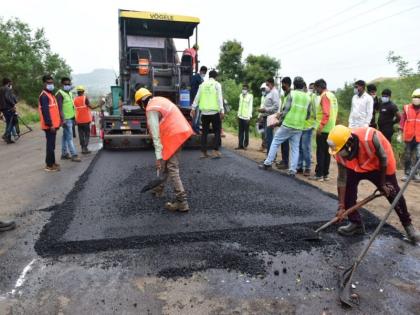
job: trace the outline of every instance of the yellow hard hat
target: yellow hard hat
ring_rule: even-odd
[[[343,147],[349,139],[351,136],[351,129],[345,126],[341,125],[336,125],[330,132],[327,139],[327,142],[329,146],[329,152],[332,156],[333,155],[337,154]]]
[[[83,85],[79,85],[76,87],[76,91],[85,91],[85,87]]]
[[[144,88],[140,88],[140,89],[136,91],[135,96],[135,102],[137,103],[145,97],[148,96],[152,96],[152,94],[148,89]]]
[[[420,88],[419,88],[415,90],[414,90],[412,94],[412,98],[420,98]]]

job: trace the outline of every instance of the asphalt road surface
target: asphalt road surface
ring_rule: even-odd
[[[342,269],[349,267],[368,237],[343,238],[336,235],[334,226],[327,230],[319,242],[304,241],[312,230],[331,218],[335,214],[336,200],[318,189],[279,173],[259,171],[255,163],[226,150],[221,160],[200,160],[198,151],[182,151],[181,176],[189,196],[191,212],[184,214],[165,211],[162,204],[173,196],[168,186],[165,199],[156,199],[148,193],[139,194],[141,187],[155,175],[153,152],[114,152],[102,151],[94,159],[62,203],[43,209],[29,212],[24,225],[19,232],[13,232],[17,242],[0,254],[0,314],[322,314],[420,314],[420,248],[409,245],[395,229],[387,225],[354,278],[355,291],[360,295],[360,309],[343,309],[338,300],[337,281]],[[365,211],[364,216],[369,234],[377,226],[378,219]]]

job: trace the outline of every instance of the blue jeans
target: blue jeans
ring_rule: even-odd
[[[307,130],[303,130],[300,142],[299,155],[298,169],[303,169],[310,170],[311,166],[311,160],[312,136],[313,130],[312,128]]]
[[[69,153],[73,156],[77,156],[77,152],[73,141],[73,127],[74,121],[71,119],[69,119],[64,121],[63,129],[62,144],[62,155],[64,156],[68,154]]]
[[[289,166],[289,171],[296,173],[299,156],[299,149],[300,139],[302,134],[302,130],[293,129],[283,126],[281,126],[277,131],[275,135],[271,144],[267,158],[264,162],[265,165],[271,165],[274,161],[276,157],[277,152],[281,144],[289,139],[289,145],[291,153],[290,161]]]
[[[201,114],[201,111],[197,108],[194,116],[192,122],[192,127],[195,133],[198,134],[200,133]]]
[[[10,110],[4,110],[2,112],[6,122],[6,126],[4,134],[6,137],[10,137],[14,125],[13,122],[14,115],[15,113]]]

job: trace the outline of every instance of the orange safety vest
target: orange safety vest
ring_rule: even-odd
[[[149,102],[146,108],[146,114],[152,111],[158,111],[161,115],[159,128],[160,132],[160,137],[163,148],[162,156],[164,160],[169,160],[173,155],[194,133],[190,125],[181,112],[178,107],[169,100],[163,97],[153,97]]]
[[[82,95],[74,98],[75,114],[75,119],[77,124],[91,123],[92,119],[92,116],[90,108],[86,105],[86,96]]]
[[[41,127],[41,129],[45,130],[50,128],[51,127],[55,128],[59,128],[61,124],[61,119],[58,105],[56,99],[54,95],[43,90],[40,95],[39,97],[40,99],[43,94],[47,96],[49,100],[49,112],[52,125],[53,126],[46,126],[44,118],[42,112],[42,108],[40,100],[39,99],[38,107],[40,119]]]
[[[415,111],[414,105],[410,104],[406,104],[408,105],[404,105],[404,112],[406,115],[406,120],[404,124],[403,133],[403,138],[405,142],[411,142],[415,137],[416,142],[420,142],[420,110]]]
[[[386,174],[391,175],[395,174],[396,170],[396,160],[390,143],[379,130],[369,127],[358,128],[352,129],[352,134],[358,137],[359,141],[358,155],[354,159],[350,160],[343,159],[339,154],[335,155],[337,162],[350,169],[358,173],[365,173],[380,170],[380,162],[376,154],[373,139],[375,131],[380,142],[384,149],[388,159]]]

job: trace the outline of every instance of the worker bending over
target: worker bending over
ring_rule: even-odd
[[[327,139],[330,154],[334,155],[338,164],[338,172],[337,185],[339,204],[339,208],[337,214],[340,220],[344,219],[343,214],[345,210],[355,205],[357,201],[357,193],[358,185],[361,180],[367,180],[373,183],[386,197],[391,204],[395,197],[400,190],[396,176],[396,163],[391,144],[380,131],[370,127],[363,127],[351,129],[342,125],[337,125],[331,131]],[[402,197],[394,208],[406,232],[409,239],[413,242],[418,242],[420,239],[420,235],[415,229],[411,222],[404,197]],[[365,233],[360,212],[356,211],[348,215],[349,224],[338,229],[338,233],[347,236]]]
[[[138,105],[145,109],[149,131],[152,137],[155,150],[156,160],[156,168],[163,172],[167,172],[175,191],[176,197],[175,201],[165,203],[166,210],[185,212],[189,210],[186,193],[179,175],[179,163],[178,154],[182,146],[190,137],[193,133],[193,130],[176,105],[164,97],[153,97],[151,92],[144,88],[140,88],[135,95],[135,100]],[[155,196],[159,197],[163,196],[164,184],[154,189]]]

